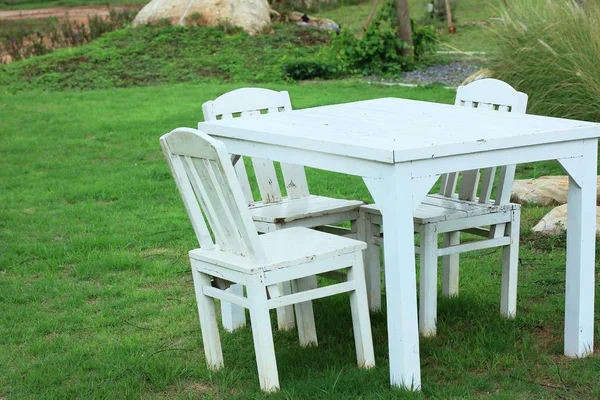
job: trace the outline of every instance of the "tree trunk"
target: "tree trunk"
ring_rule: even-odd
[[[408,46],[407,48],[403,48],[401,53],[402,55],[412,57],[414,53],[413,52],[413,45],[411,25],[408,3],[408,0],[395,0],[395,16],[397,28],[397,34],[398,38],[405,42]]]
[[[453,25],[451,8],[450,1],[451,0],[445,0],[446,13],[446,17],[448,26],[448,29],[449,33],[453,34],[455,33],[455,29]]]
[[[440,20],[444,20],[446,17],[446,15],[445,0],[437,0],[434,7],[434,17]]]

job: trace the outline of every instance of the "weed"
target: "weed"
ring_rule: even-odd
[[[205,26],[207,25],[207,21],[203,14],[198,12],[194,12],[186,18],[186,25],[201,26]]]
[[[585,10],[574,1],[546,0],[525,0],[518,2],[512,2],[510,6],[502,9],[503,22],[496,24],[493,28],[496,50],[490,59],[490,65],[496,77],[506,81],[519,90],[529,94],[528,112],[546,115],[595,121],[600,121],[600,64],[597,59],[600,51],[600,2],[588,1]]]

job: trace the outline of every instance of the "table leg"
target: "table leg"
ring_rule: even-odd
[[[413,223],[413,204],[409,174],[394,173],[389,179],[365,180],[372,195],[381,208],[384,222],[384,253],[389,355],[391,385],[419,391],[421,386],[417,308]]]
[[[567,244],[565,318],[565,335],[564,354],[571,357],[585,357],[593,352],[594,320],[594,298],[596,218],[596,182],[597,160],[597,139],[584,140],[584,153],[583,157],[566,162],[561,162],[570,175],[568,199]]]

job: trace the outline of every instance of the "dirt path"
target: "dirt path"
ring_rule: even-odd
[[[20,10],[0,11],[0,21],[5,20],[34,19],[40,19],[53,17],[61,19],[66,18],[80,22],[87,22],[88,17],[93,15],[104,16],[108,16],[110,8],[107,6],[81,6],[77,7],[59,7],[38,9]],[[138,8],[142,5],[133,5],[131,6],[123,6],[111,7],[117,9]]]

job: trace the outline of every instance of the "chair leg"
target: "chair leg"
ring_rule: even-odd
[[[252,332],[253,336],[258,373],[261,389],[266,392],[278,391],[279,387],[279,381],[272,332],[270,316],[267,300],[267,292],[265,287],[257,277],[253,277],[247,286],[248,299],[250,304],[250,313]]]
[[[203,287],[211,287],[211,281],[210,276],[199,272],[194,266],[194,261],[192,261],[192,273],[198,310],[202,335],[205,358],[209,369],[215,370],[220,369],[223,365],[223,358],[216,314],[215,304],[213,298],[208,296],[204,295]]]
[[[276,309],[277,314],[278,328],[280,330],[286,331],[291,330],[295,327],[294,309],[292,305],[288,306],[282,307]],[[291,294],[291,286],[290,282],[283,282],[278,285],[280,293],[284,296]]]
[[[317,338],[312,301],[301,302],[294,305],[296,313],[297,326],[300,345],[305,347],[311,344],[317,346],[318,342]],[[316,276],[307,276],[309,277],[300,278],[292,281],[292,290],[294,293],[314,289],[317,287],[317,280]]]
[[[422,335],[426,337],[431,337],[436,335],[437,301],[437,233],[435,224],[426,224],[421,226],[420,237],[420,291],[419,314],[419,330]]]
[[[519,243],[520,235],[520,209],[518,208],[512,211],[512,218],[510,223],[506,225],[505,234],[510,235],[511,243],[503,248],[502,267],[501,309],[501,314],[509,318],[513,318],[516,313],[518,270]]]
[[[352,316],[358,367],[369,368],[374,367],[375,363],[372,335],[369,312],[363,261],[363,255],[357,252],[355,258],[354,265],[347,271],[348,281],[354,280],[356,285],[354,291],[350,292],[350,300]]]
[[[359,219],[357,223],[357,233],[358,239],[367,243],[367,248],[363,255],[364,266],[366,279],[366,285],[370,310],[378,312],[381,308],[381,268],[380,245],[373,243],[373,239],[380,234],[381,227],[377,224],[371,223],[371,214],[361,210],[359,213]]]
[[[443,256],[443,277],[442,292],[444,296],[449,297],[458,296],[459,290],[459,253]],[[460,244],[460,232],[448,232],[443,234],[443,246],[446,247]]]
[[[246,326],[246,316],[244,308],[225,301],[221,301],[221,309],[222,321],[224,329],[231,332],[238,328]],[[225,290],[228,293],[243,297],[243,285],[239,284],[233,284]]]

